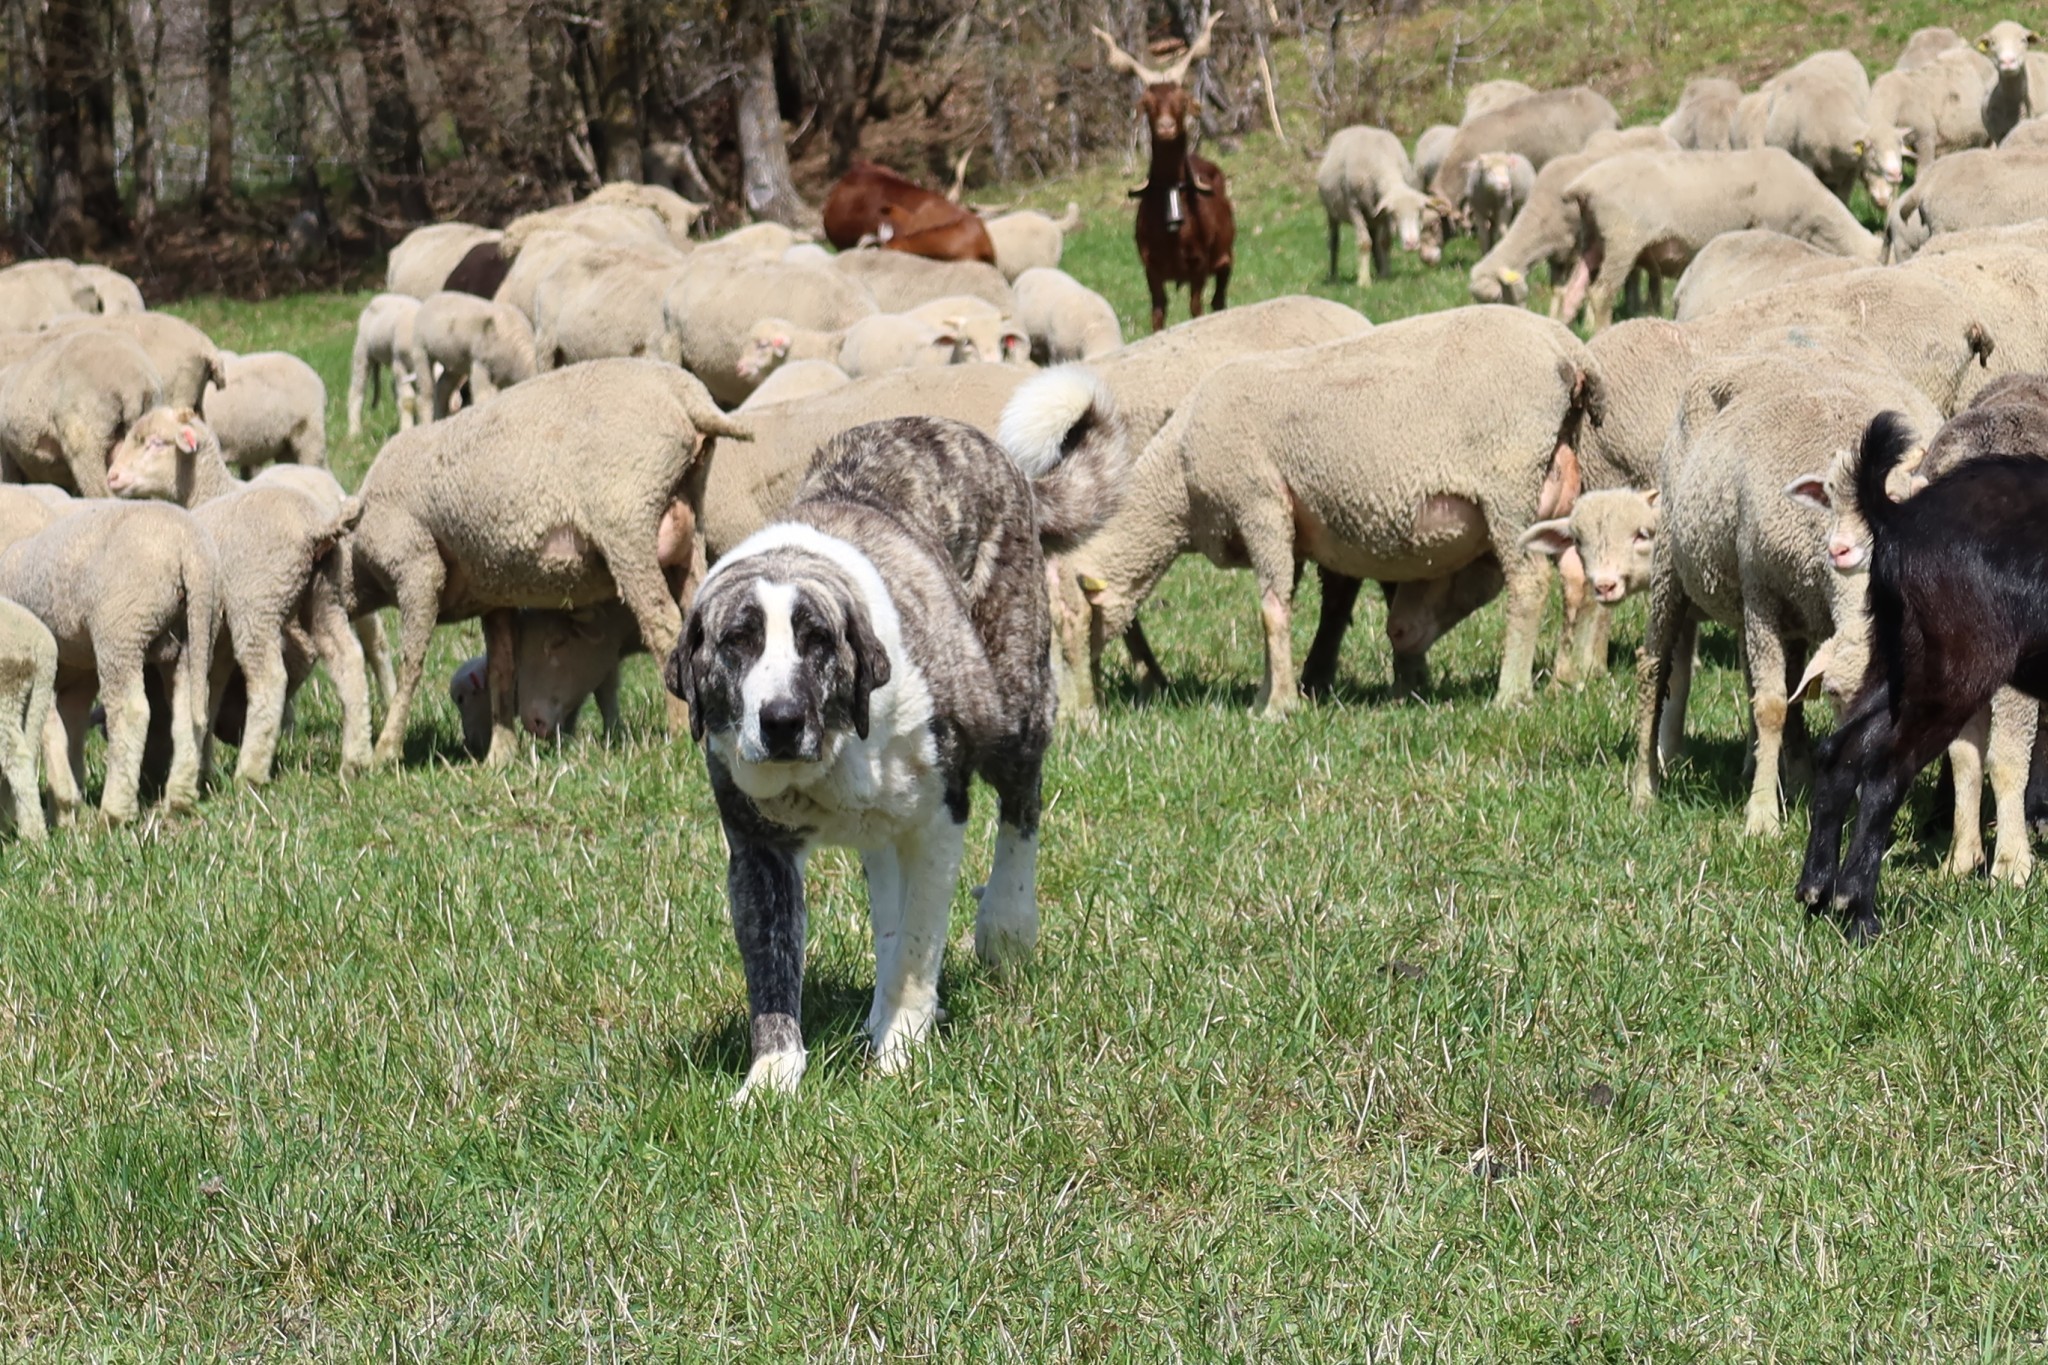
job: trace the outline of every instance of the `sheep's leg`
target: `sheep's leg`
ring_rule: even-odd
[[[2030,879],[2033,861],[2025,813],[2025,798],[2034,738],[2039,729],[2040,707],[2035,699],[2008,687],[1994,697],[1987,765],[1996,807],[1997,835],[1992,877],[2014,884],[2024,884]]]
[[[1652,316],[1661,317],[1664,311],[1663,288],[1663,276],[1658,270],[1652,268],[1647,271],[1648,281],[1650,312]]]
[[[471,406],[479,405],[496,396],[499,391],[499,387],[485,367],[473,364],[466,374],[471,393]]]
[[[390,697],[385,723],[373,752],[376,764],[394,764],[401,757],[410,707],[422,679],[433,630],[438,620],[440,595],[446,575],[443,563],[429,540],[424,558],[412,554],[394,586],[400,612],[400,658],[395,690]]]
[[[33,746],[41,741],[40,729],[36,729],[33,742],[23,724],[23,712],[29,709],[19,696],[0,697],[0,791],[9,797],[7,811],[18,837],[28,842],[41,842],[44,832]]]
[[[84,801],[84,749],[94,694],[91,680],[72,679],[56,691],[53,705],[43,724],[41,735],[46,778],[51,790],[54,821],[60,827],[72,826]]]
[[[1303,664],[1301,683],[1303,693],[1313,698],[1327,697],[1333,689],[1340,662],[1342,644],[1352,622],[1356,601],[1362,587],[1362,580],[1338,573],[1319,565],[1318,574],[1321,590],[1321,602],[1317,632]]]
[[[1679,627],[1671,660],[1666,700],[1658,724],[1657,739],[1660,761],[1666,769],[1684,755],[1684,725],[1697,656],[1698,618],[1688,611]]]
[[[372,720],[365,652],[356,629],[352,627],[341,604],[337,587],[328,574],[316,574],[307,603],[306,624],[318,655],[335,684],[342,708],[342,753],[340,770],[344,776],[366,770],[372,762],[371,732]]]
[[[54,669],[47,670],[38,667],[30,682],[29,691],[20,716],[21,726],[10,735],[10,749],[6,756],[6,779],[12,790],[15,829],[18,837],[29,842],[41,842],[46,836],[46,829],[36,770],[36,751],[43,743],[53,707],[54,689]]]
[[[350,437],[359,437],[362,432],[362,417],[366,392],[374,383],[368,348],[359,340],[352,355],[350,382],[347,401],[347,427]]]
[[[99,660],[100,695],[105,711],[107,737],[106,780],[100,807],[103,818],[112,824],[132,821],[138,813],[141,770],[150,712],[143,676],[144,663],[139,655],[102,653]]]
[[[1357,283],[1362,289],[1372,283],[1375,269],[1385,275],[1387,268],[1379,222],[1372,220],[1355,204],[1350,211],[1358,249],[1357,270]]]
[[[486,673],[491,725],[491,740],[486,758],[487,766],[500,767],[509,764],[515,755],[517,707],[516,685],[518,626],[517,612],[511,609],[501,609],[485,613],[483,620],[486,644]]]
[[[1751,707],[1755,728],[1754,770],[1746,809],[1745,834],[1751,837],[1773,837],[1781,830],[1780,760],[1789,705],[1785,683],[1786,664],[1783,638],[1777,623],[1752,610],[1745,610],[1743,638],[1751,691]]]
[[[1564,622],[1552,668],[1553,686],[1567,686],[1583,680],[1578,663],[1583,650],[1577,638],[1584,628],[1593,604],[1588,589],[1588,578],[1576,547],[1567,549],[1557,562],[1562,588]]]
[[[188,810],[197,805],[204,774],[207,747],[211,742],[209,705],[213,690],[210,685],[211,663],[205,671],[194,666],[195,655],[189,649],[177,663],[166,667],[162,676],[169,703],[172,755],[163,800],[173,810]],[[229,651],[215,647],[215,655],[226,656]]]
[[[392,383],[395,405],[398,412],[398,425],[400,430],[406,430],[418,423],[420,411],[418,383],[419,377],[411,372],[409,368],[394,363],[392,369]]]
[[[1168,687],[1168,679],[1151,646],[1139,618],[1133,617],[1120,636],[1132,661],[1135,682],[1142,696],[1152,696]],[[1096,655],[1099,664],[1100,650],[1097,646]]]
[[[1087,622],[1093,612],[1072,576],[1055,556],[1046,560],[1048,600],[1053,619],[1052,661],[1058,692],[1058,716],[1061,721],[1088,728],[1098,721],[1097,696],[1100,680],[1087,655]]]
[[[1637,747],[1635,768],[1631,776],[1631,803],[1638,810],[1646,808],[1654,799],[1663,774],[1660,730],[1669,722],[1665,717],[1667,689],[1672,682],[1674,656],[1690,612],[1674,571],[1667,568],[1661,555],[1654,570],[1644,641],[1639,653],[1636,719]],[[1677,723],[1682,726],[1682,708]]]
[[[644,542],[638,547],[601,542],[598,547],[610,569],[622,603],[634,614],[643,642],[656,660],[665,660],[672,651],[681,632],[682,616],[659,564],[651,558]]]
[[[373,611],[353,620],[353,629],[362,648],[367,667],[382,700],[388,707],[398,688],[388,640],[379,615]]]
[[[1533,698],[1533,674],[1538,634],[1548,591],[1551,562],[1547,556],[1531,553],[1511,553],[1501,555],[1506,597],[1506,632],[1495,704],[1503,706],[1519,705]],[[1516,536],[1496,530],[1494,544],[1514,546]]]
[[[1328,280],[1333,283],[1338,281],[1338,259],[1341,231],[1337,217],[1333,214],[1327,216],[1327,236],[1329,267]]]
[[[1981,807],[1985,752],[1989,743],[1992,719],[1988,709],[1971,718],[1948,748],[1953,785],[1953,827],[1951,850],[1944,869],[1958,876],[1970,876],[1983,863],[1982,811]]]
[[[451,402],[466,376],[464,372],[451,366],[443,369],[438,379],[434,381],[431,409],[431,420],[445,420],[452,412]],[[423,412],[422,421],[429,420]]]
[[[1612,324],[1615,302],[1630,274],[1635,253],[1626,243],[1601,243],[1588,250],[1586,260],[1591,273],[1586,295],[1586,312],[1589,334],[1602,331]]]
[[[1202,317],[1204,310],[1203,290],[1208,282],[1205,275],[1198,275],[1188,283],[1190,315],[1190,319]]]
[[[1287,512],[1289,493],[1278,487],[1272,496],[1240,518],[1238,526],[1260,589],[1260,606],[1265,645],[1265,672],[1261,689],[1252,714],[1266,720],[1281,720],[1299,703],[1291,642],[1291,592],[1296,566],[1292,541],[1292,524]]]
[[[2036,836],[2048,837],[2048,711],[2044,711],[2043,719],[2038,728],[2034,741],[2030,774],[2025,794],[2026,818]]]

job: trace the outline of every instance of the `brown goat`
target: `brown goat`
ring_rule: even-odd
[[[1217,166],[1189,151],[1190,128],[1195,116],[1194,101],[1181,83],[1193,62],[1208,54],[1219,13],[1213,13],[1196,39],[1167,69],[1157,71],[1138,62],[1099,27],[1093,30],[1107,47],[1109,68],[1135,75],[1147,85],[1139,105],[1151,134],[1152,152],[1147,182],[1130,195],[1138,201],[1134,234],[1151,295],[1153,331],[1165,327],[1168,283],[1189,285],[1191,317],[1203,315],[1203,287],[1212,275],[1216,281],[1212,307],[1223,310],[1233,262],[1235,224],[1224,175]]]

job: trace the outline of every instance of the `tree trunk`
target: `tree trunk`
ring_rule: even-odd
[[[425,170],[419,118],[406,84],[403,45],[392,0],[346,0],[345,10],[349,28],[363,62],[370,117],[366,136],[368,168],[373,204],[382,213],[409,222],[422,222],[430,218],[424,183]]]
[[[133,25],[124,0],[110,0],[117,52],[124,82],[131,127],[131,166],[135,187],[134,216],[137,227],[145,233],[154,217],[156,202],[154,134],[150,114],[150,100]]]
[[[41,231],[43,249],[53,255],[76,255],[90,243],[90,225],[85,210],[82,88],[90,76],[90,26],[83,0],[49,0],[42,13],[43,87],[42,159],[46,168],[39,194],[37,221]]]
[[[207,0],[205,35],[206,92],[208,112],[208,145],[201,199],[201,209],[209,214],[221,210],[232,196],[233,137],[232,70],[234,47],[234,17],[232,0]]]
[[[113,0],[92,0],[86,11],[87,62],[84,82],[79,93],[81,104],[81,173],[84,208],[90,223],[107,237],[124,237],[128,228],[116,174],[115,81],[111,36]]]
[[[743,177],[744,205],[756,219],[770,219],[792,227],[815,227],[819,217],[799,196],[793,184],[777,98],[772,19],[763,0],[743,0],[733,17],[739,32],[742,61],[736,103],[736,122]]]

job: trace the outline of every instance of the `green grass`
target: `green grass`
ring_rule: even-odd
[[[1431,701],[1391,703],[1379,607],[1362,607],[1338,700],[1271,727],[1248,719],[1260,641],[1250,578],[1185,562],[1146,609],[1174,690],[1139,705],[1114,660],[1102,734],[1061,737],[1048,772],[1041,957],[1013,980],[989,978],[956,943],[944,985],[952,1022],[906,1078],[869,1075],[857,1036],[872,972],[856,865],[838,852],[814,860],[808,1078],[797,1101],[728,1110],[745,1059],[745,993],[725,919],[722,849],[698,754],[666,736],[653,668],[628,666],[628,741],[539,748],[502,773],[458,760],[454,713],[433,688],[405,769],[341,784],[333,694],[316,680],[269,790],[217,789],[197,815],[0,851],[0,1356],[12,1358],[1248,1360],[2024,1360],[2048,1353],[2048,993],[2040,896],[1940,876],[1937,839],[1904,838],[1887,875],[1895,932],[1859,952],[1790,903],[1801,816],[1775,841],[1741,838],[1741,671],[1714,639],[1692,704],[1693,757],[1646,816],[1622,801],[1637,609],[1623,610],[1608,679],[1507,714],[1490,707],[1501,617],[1491,608],[1439,645]],[[1321,216],[1299,157],[1253,139],[1233,159],[1247,244],[1235,297],[1324,289],[1381,319],[1461,301],[1468,243],[1440,275],[1400,257],[1390,282],[1325,286]],[[257,305],[198,300],[178,308],[230,347],[299,350],[329,378],[337,434],[355,296]],[[1114,169],[1045,192],[1091,208],[1068,262],[1136,324],[1144,302]],[[391,423],[388,404],[368,439],[336,443],[337,467],[358,477]],[[441,632],[433,677],[479,645],[466,626]],[[969,873],[989,857],[982,799]]]

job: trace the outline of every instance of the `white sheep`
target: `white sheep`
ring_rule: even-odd
[[[1863,164],[1859,147],[1867,136],[1870,83],[1862,62],[1847,50],[1836,49],[1815,53],[1765,83],[1759,93],[1766,97],[1760,139],[1748,141],[1746,147],[1779,147],[1807,166],[1822,183],[1845,204]]]
[[[1998,144],[2000,150],[2037,150],[2048,149],[2048,117],[2037,117],[2023,120],[2014,126]]]
[[[0,794],[9,798],[8,810],[17,837],[27,842],[41,842],[46,834],[37,770],[37,753],[52,704],[57,666],[57,646],[54,636],[29,610],[0,597]]]
[[[105,497],[107,456],[123,432],[151,408],[164,401],[164,383],[142,347],[131,339],[109,332],[88,331],[60,337],[39,348],[31,358],[0,372],[0,479],[53,484],[89,498]]]
[[[1477,83],[1467,90],[1460,124],[1468,124],[1479,118],[1537,94],[1535,88],[1523,82],[1511,79],[1493,79]]]
[[[1459,131],[1455,126],[1438,124],[1426,128],[1416,139],[1411,160],[1416,173],[1418,185],[1427,185],[1433,182],[1435,176]]]
[[[276,351],[242,355],[226,354],[226,388],[208,384],[200,410],[229,461],[246,472],[264,463],[283,462],[316,467],[326,466],[326,388],[316,370],[295,355]]]
[[[772,317],[808,332],[836,333],[879,311],[866,287],[837,269],[752,262],[706,264],[694,261],[669,287],[661,303],[665,329],[660,355],[696,375],[719,402],[732,405],[742,402],[768,370],[757,367],[742,375],[739,366],[756,324]],[[814,358],[833,358],[820,350]]]
[[[650,355],[660,352],[664,337],[663,296],[685,267],[681,261],[665,253],[646,253],[633,248],[595,247],[557,264],[535,290],[531,313],[537,369],[549,370],[587,360]]]
[[[775,258],[782,263],[796,265],[826,266],[831,263],[833,253],[825,247],[815,242],[796,242]]]
[[[100,302],[100,312],[105,315],[133,314],[146,311],[146,305],[138,285],[129,276],[105,266],[89,263],[78,265],[79,274],[92,286]]]
[[[185,510],[167,505],[95,501],[54,520],[43,530],[0,550],[0,594],[27,608],[56,636],[59,653],[55,698],[57,725],[46,730],[47,776],[60,826],[72,823],[83,799],[85,741],[96,694],[105,710],[108,743],[101,815],[112,823],[135,818],[150,711],[144,673],[157,667],[168,692],[172,757],[164,799],[172,809],[189,809],[198,799],[212,653],[221,618],[219,558],[211,538]]]
[[[1882,73],[1872,84],[1866,110],[1866,130],[1857,145],[1865,187],[1878,210],[1888,210],[1902,183],[1905,160],[1914,159],[1923,166],[1954,151],[1981,146],[1990,141],[1981,107],[1983,96],[1995,79],[1991,63],[1978,53],[1962,47],[1912,70]]]
[[[534,738],[553,740],[573,736],[584,701],[595,697],[608,741],[622,733],[618,699],[621,658],[643,650],[632,613],[613,602],[580,611],[531,610],[518,612],[516,694],[521,725]],[[485,657],[477,656],[462,663],[451,678],[449,693],[460,714],[465,748],[479,758],[487,753],[492,736]]]
[[[43,484],[20,485],[0,483],[0,549],[40,531],[56,518],[84,505],[83,501],[51,485]]]
[[[1743,93],[1734,81],[1718,77],[1696,77],[1687,81],[1677,105],[1660,126],[1678,149],[1719,151],[1735,149],[1735,114]]]
[[[776,404],[817,396],[848,384],[851,378],[834,363],[820,359],[801,359],[778,365],[734,412],[748,412]]]
[[[1888,258],[1895,263],[1909,258],[1932,237],[1943,233],[2021,223],[2048,217],[2048,150],[1975,149],[1947,156],[1920,171],[1913,186],[1895,200],[1887,220]]]
[[[1397,236],[1404,249],[1420,253],[1425,264],[1434,264],[1440,255],[1445,206],[1422,192],[1416,173],[1398,139],[1386,130],[1362,125],[1341,129],[1332,136],[1317,170],[1317,188],[1326,214],[1330,279],[1336,279],[1341,226],[1348,221],[1353,226],[1357,245],[1357,282],[1362,286],[1370,284],[1375,270],[1384,276],[1389,269],[1391,244]]]
[[[502,390],[537,373],[536,345],[532,324],[514,307],[467,294],[441,291],[424,299],[412,324],[411,368],[416,375],[437,375],[429,408],[420,412],[422,422],[448,417],[455,393],[467,381],[474,404],[483,402]]]
[[[208,384],[226,384],[224,355],[203,331],[179,318],[164,313],[142,312],[53,322],[44,328],[44,334],[53,337],[73,336],[83,332],[108,333],[124,336],[138,343],[162,379],[166,401],[198,407]]]
[[[902,314],[958,335],[959,341],[955,362],[979,361],[1029,365],[1031,356],[1031,337],[1015,318],[987,300],[974,295],[953,295],[932,300]]]
[[[298,683],[287,663],[287,634],[302,628],[336,683],[343,710],[342,772],[360,771],[370,762],[370,714],[364,650],[343,605],[348,589],[343,538],[362,509],[324,469],[284,465],[244,484],[229,473],[220,442],[194,410],[164,407],[144,415],[116,448],[109,466],[109,487],[121,499],[160,499],[189,509],[217,548],[221,571],[220,596],[228,650],[218,650],[209,692],[216,710],[225,691],[230,665],[241,667],[247,694],[236,777],[254,786],[269,782],[287,704]]]
[[[379,397],[379,387],[384,371],[389,369],[400,431],[411,427],[419,414],[418,384],[422,378],[430,384],[433,376],[415,376],[411,360],[414,326],[420,303],[416,297],[387,292],[371,298],[359,316],[351,363],[351,379],[347,402],[347,424],[350,437],[361,436],[365,396],[374,407]]]
[[[1528,158],[1516,152],[1484,153],[1472,161],[1463,198],[1465,210],[1479,239],[1482,252],[1490,251],[1496,241],[1505,235],[1512,220],[1529,199],[1536,172]]]
[[[1633,128],[1596,133],[1580,152],[1552,159],[1537,172],[1524,204],[1505,233],[1469,272],[1469,291],[1474,303],[1525,302],[1528,272],[1538,260],[1548,262],[1553,288],[1549,315],[1557,319],[1563,299],[1562,288],[1578,258],[1580,221],[1576,203],[1565,200],[1565,192],[1581,173],[1603,159],[1631,151],[1676,150],[1661,128]],[[1662,301],[1652,280],[1653,306]],[[1632,276],[1629,287],[1633,290],[1638,281]]]
[[[1463,124],[1433,177],[1424,185],[1432,196],[1453,204],[1464,189],[1471,161],[1490,151],[1521,152],[1539,170],[1553,158],[1581,151],[1597,132],[1619,128],[1619,119],[1612,105],[1603,97],[1583,86],[1524,97]]]
[[[1976,50],[1990,60],[1994,78],[1983,94],[1980,109],[1982,122],[1990,143],[1997,144],[2018,123],[2038,112],[2035,100],[2038,85],[2048,73],[2048,67],[2031,51],[2039,42],[2039,35],[2024,25],[2010,20],[1995,24],[1976,42]]]
[[[580,203],[587,205],[626,207],[652,213],[663,223],[671,245],[688,251],[694,244],[690,236],[694,226],[709,206],[695,202],[666,186],[629,181],[615,181],[601,186]]]
[[[582,237],[587,243],[605,246],[635,247],[645,250],[676,250],[676,244],[661,216],[653,210],[629,204],[581,202],[521,215],[507,225],[500,247],[509,261],[525,251],[528,240],[542,233],[566,232]]]
[[[1024,271],[1036,268],[1058,268],[1062,255],[1065,236],[1079,229],[1081,218],[1078,202],[1069,201],[1064,215],[1058,219],[1034,210],[1019,210],[985,219],[984,226],[995,249],[997,269],[1013,284]]]
[[[1859,261],[1832,253],[1770,229],[1750,229],[1718,235],[1706,244],[1682,273],[1674,291],[1674,320],[1681,323],[1696,320],[1751,295],[1787,282],[1847,272],[1861,267]]]
[[[1968,48],[1966,42],[1955,29],[1944,26],[1922,27],[1912,33],[1894,66],[1896,71],[1914,71],[1938,59],[1947,52]]]
[[[84,275],[75,263],[62,259],[25,261],[0,270],[0,332],[25,332],[38,330],[50,321],[72,314],[98,314],[103,303],[91,279]]]
[[[446,222],[413,229],[388,253],[385,292],[423,300],[442,289],[449,275],[476,246],[503,242],[504,232],[460,222]]]
[[[1017,304],[1017,322],[1030,338],[1032,359],[1044,365],[1097,359],[1119,349],[1124,343],[1116,311],[1105,298],[1060,270],[1039,268],[1023,272],[1013,283]]]
[[[975,295],[997,306],[1005,316],[1015,315],[1014,294],[999,269],[978,261],[936,261],[905,252],[880,249],[861,249],[841,252],[833,257],[833,267],[868,291],[879,311],[905,312],[934,299],[954,295]]]

